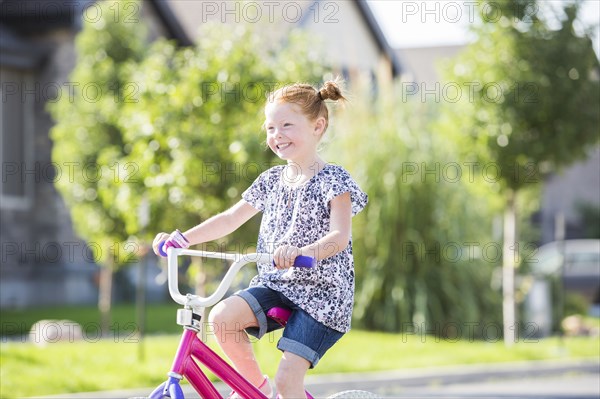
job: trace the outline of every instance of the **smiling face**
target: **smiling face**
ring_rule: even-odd
[[[265,110],[265,127],[267,134],[267,143],[271,150],[282,159],[302,164],[311,162],[317,155],[317,147],[325,126],[325,122],[324,118],[319,118],[315,121],[311,121],[301,112],[301,108],[296,104],[285,102],[272,101],[267,103]]]

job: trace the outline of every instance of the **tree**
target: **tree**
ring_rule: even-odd
[[[102,16],[97,22],[86,21],[76,43],[78,59],[70,78],[75,83],[72,95],[48,106],[57,123],[50,132],[54,141],[53,160],[59,164],[69,162],[74,171],[74,181],[60,180],[56,184],[71,211],[73,223],[78,234],[87,241],[105,272],[99,302],[101,311],[106,315],[110,307],[111,279],[112,271],[135,260],[141,249],[157,232],[190,227],[232,203],[260,172],[269,166],[274,160],[266,148],[261,130],[262,110],[267,92],[282,82],[302,80],[316,81],[321,71],[317,63],[318,54],[303,35],[293,34],[284,42],[274,42],[266,47],[259,39],[260,24],[232,26],[204,25],[198,46],[180,49],[173,42],[158,40],[149,47],[142,24],[135,23],[140,17],[130,13],[140,8],[140,2],[101,2]],[[145,230],[137,213],[141,206],[148,206],[150,217]],[[237,235],[237,239],[249,241],[251,226]],[[115,15],[128,15],[127,19],[114,18]],[[98,93],[91,97],[91,88]]]
[[[416,98],[406,99],[403,95],[403,87],[400,82],[392,89],[380,88],[377,99],[369,95],[370,89],[353,82],[351,103],[332,120],[327,147],[328,159],[347,167],[371,199],[366,209],[353,220],[353,238],[356,274],[355,324],[370,329],[445,336],[460,334],[455,327],[474,338],[498,339],[493,331],[482,332],[482,325],[497,324],[498,304],[490,287],[491,273],[499,258],[491,252],[483,257],[476,251],[491,240],[492,218],[495,208],[495,194],[486,189],[488,184],[479,177],[469,176],[468,166],[458,158],[456,144],[440,130],[432,128],[439,104],[420,103]]]
[[[113,15],[123,15],[131,4],[138,8],[138,2],[100,2],[101,12],[95,24],[87,20],[82,31],[76,38],[77,62],[69,80],[73,83],[73,92],[54,103],[50,103],[48,108],[56,123],[50,133],[54,143],[52,154],[53,161],[60,165],[69,165],[73,172],[69,179],[59,179],[55,184],[69,207],[76,232],[87,241],[97,263],[105,266],[101,270],[99,302],[103,329],[108,329],[111,300],[113,270],[131,260],[132,246],[126,244],[129,238],[124,219],[120,217],[116,209],[106,204],[107,198],[116,194],[111,191],[112,182],[127,183],[128,176],[121,175],[127,166],[118,162],[124,154],[125,132],[119,124],[118,117],[123,97],[131,86],[125,74],[124,65],[138,62],[144,57],[145,35],[139,24],[125,23]]]
[[[145,193],[150,198],[153,232],[157,229],[168,230],[190,226],[211,216],[238,201],[241,194],[261,172],[273,165],[277,158],[266,148],[264,134],[261,130],[266,94],[285,82],[300,80],[317,81],[321,71],[314,50],[309,50],[306,36],[294,34],[284,43],[276,43],[266,46],[261,42],[260,26],[255,24],[232,26],[208,23],[201,28],[201,39],[196,47],[178,50],[169,42],[160,39],[148,50],[148,55],[141,63],[130,66],[131,79],[139,90],[134,101],[124,104],[119,115],[119,123],[127,133],[123,163],[135,163],[138,171],[136,181],[126,186],[128,201],[115,201],[109,206],[114,206],[126,221],[126,227],[131,235],[140,230],[134,211]],[[250,242],[257,240],[253,234]]]
[[[539,4],[534,0],[514,0],[499,2],[484,1],[480,4],[481,20],[474,29],[477,39],[450,66],[449,80],[471,89],[470,93],[448,109],[442,121],[460,130],[463,142],[474,141],[480,144],[479,159],[482,165],[493,165],[497,173],[501,191],[505,200],[503,250],[503,295],[504,335],[507,346],[514,342],[517,326],[515,322],[514,285],[515,256],[517,239],[515,220],[518,193],[539,182],[542,176],[549,171],[559,169],[585,156],[589,147],[598,142],[599,111],[600,107],[599,64],[593,49],[589,29],[582,37],[576,34],[575,23],[579,8],[579,3],[566,4],[557,29],[551,29],[549,19],[540,17]]]

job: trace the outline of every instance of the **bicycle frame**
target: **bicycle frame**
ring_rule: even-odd
[[[268,254],[261,254],[253,253],[244,255],[219,253],[176,248],[171,247],[167,249],[169,294],[176,302],[185,306],[177,313],[177,323],[183,326],[184,331],[167,380],[154,390],[148,399],[162,399],[166,397],[173,399],[184,399],[184,395],[179,383],[184,377],[202,398],[207,399],[223,398],[200,368],[196,362],[203,364],[213,373],[244,399],[269,399],[257,388],[250,383],[222,358],[208,347],[196,334],[200,333],[204,337],[202,330],[202,319],[206,308],[215,304],[221,300],[231,285],[235,276],[243,266],[249,263],[265,263],[272,262],[272,256]],[[177,258],[181,255],[185,255],[228,260],[233,262],[215,292],[210,297],[201,297],[191,294],[183,295],[179,292],[178,283],[178,267]],[[330,398],[361,398],[380,399],[375,395],[364,391],[352,390],[338,393]],[[306,391],[307,399],[314,399],[310,393]]]
[[[262,392],[247,381],[203,342],[197,338],[195,330],[185,329],[181,339],[180,344],[167,381],[160,386],[150,395],[149,399],[159,399],[166,395],[173,399],[184,399],[183,393],[179,385],[180,380],[184,377],[202,398],[221,398],[220,394],[196,363],[195,359],[203,364],[218,377],[225,382],[243,398],[251,399],[255,398],[268,399]]]
[[[220,253],[183,249],[169,248],[167,252],[168,256],[168,282],[170,295],[178,303],[184,305],[184,313],[178,315],[178,323],[183,325],[184,329],[181,339],[171,370],[168,374],[170,378],[153,391],[148,399],[161,399],[166,396],[172,399],[185,399],[179,384],[182,378],[186,379],[199,394],[203,398],[223,398],[195,361],[204,365],[219,378],[226,383],[242,397],[248,399],[268,399],[260,390],[252,385],[224,360],[207,346],[197,335],[200,330],[199,326],[191,319],[191,309],[199,309],[201,314],[205,308],[213,305],[220,301],[227,291],[238,271],[248,263],[263,262],[271,262],[271,257],[267,254],[258,254],[254,253],[245,255]],[[233,261],[228,271],[215,292],[210,297],[201,297],[189,294],[184,296],[179,292],[178,283],[177,257],[181,255],[198,256],[206,258],[215,258]]]

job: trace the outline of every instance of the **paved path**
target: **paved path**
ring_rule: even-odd
[[[401,388],[395,390],[391,388],[385,395],[394,398],[429,399],[437,398],[452,399],[472,399],[476,398],[497,399],[515,398],[524,399],[600,399],[600,376],[596,374],[586,374],[574,375],[566,374],[561,376],[545,377],[531,377],[501,381],[488,381],[465,384],[454,384],[447,386],[407,389]]]
[[[600,399],[600,360],[573,361],[550,361],[475,365],[403,370],[387,372],[314,376],[307,378],[307,389],[317,398],[324,398],[333,393],[350,389],[361,389],[374,392],[386,398],[430,399],[434,398],[455,399],[510,399]],[[151,392],[152,387],[134,390],[112,391],[50,396],[45,398],[59,399],[84,399],[143,398]],[[187,384],[183,389],[187,399],[197,399],[198,395]],[[227,386],[219,385],[220,390],[225,396],[229,391]]]
[[[425,370],[407,370],[374,375],[359,382],[346,381],[338,384],[331,376],[324,377],[330,382],[322,381],[308,389],[320,398],[344,389],[362,389],[374,392],[386,398],[409,398],[413,399],[438,398],[454,399],[489,398],[583,399],[600,399],[600,359],[595,361],[577,362],[534,362],[437,368]]]

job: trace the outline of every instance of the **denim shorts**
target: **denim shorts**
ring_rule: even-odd
[[[259,326],[245,329],[247,333],[257,338],[261,338],[266,333],[282,328],[280,324],[265,315],[273,307],[289,308],[292,312],[285,328],[282,337],[276,346],[279,350],[293,353],[305,359],[311,364],[310,368],[314,368],[327,350],[331,348],[344,334],[328,327],[319,322],[279,292],[263,286],[255,286],[235,293],[247,302],[257,318]]]

